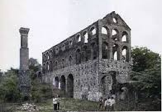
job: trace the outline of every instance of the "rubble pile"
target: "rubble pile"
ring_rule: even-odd
[[[26,104],[22,104],[21,109],[22,111],[33,112],[38,112],[39,110],[35,104],[24,103]]]

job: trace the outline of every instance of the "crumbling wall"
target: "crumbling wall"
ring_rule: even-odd
[[[57,89],[58,88],[62,89],[64,88],[66,93],[70,95],[70,90],[74,92],[69,96],[73,95],[74,98],[80,98],[92,100],[96,101],[102,96],[106,96],[110,94],[110,91],[114,89],[117,83],[128,83],[130,78],[129,73],[131,69],[131,36],[129,27],[119,15],[114,12],[112,12],[96,22],[92,24],[86,28],[75,34],[65,40],[42,53],[43,68],[44,78],[45,82],[53,83],[56,87],[55,82],[61,82],[63,83],[57,84]],[[54,79],[58,76],[58,81]],[[60,84],[63,87],[59,87]],[[70,74],[72,78],[70,79]],[[61,81],[61,77],[62,77],[62,81]],[[71,85],[71,81],[73,82]]]

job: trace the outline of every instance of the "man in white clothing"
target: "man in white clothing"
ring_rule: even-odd
[[[110,101],[110,97],[109,97],[105,100],[104,105],[105,110],[109,110],[110,103],[109,99]]]
[[[57,110],[58,99],[55,97],[53,99],[54,110]]]
[[[115,101],[116,100],[112,97],[111,97],[108,102],[109,102],[110,106],[109,104],[110,111],[114,111]]]

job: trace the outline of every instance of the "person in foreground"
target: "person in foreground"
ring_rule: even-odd
[[[104,104],[105,110],[110,111],[114,111],[115,101],[114,97],[108,97]]]
[[[58,108],[58,98],[54,96],[53,101],[54,110],[57,110]]]
[[[104,106],[103,103],[104,105],[104,101],[103,97],[100,97],[99,102],[99,110],[102,110]]]
[[[115,100],[114,97],[111,97],[111,99],[109,99],[110,105],[110,111],[114,111],[115,104]]]

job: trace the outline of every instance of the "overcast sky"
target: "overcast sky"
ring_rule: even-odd
[[[30,57],[36,58],[41,64],[42,58],[42,52],[46,50],[70,36],[86,27],[91,24],[97,20],[102,18],[106,15],[114,10],[122,17],[132,30],[131,35],[132,46],[143,46],[147,47],[153,51],[161,54],[162,43],[162,35],[161,33],[162,29],[161,0],[0,0],[0,68],[4,71],[11,67],[15,68],[19,68],[19,58],[20,40],[19,27],[26,27],[30,28],[29,35],[29,52]]]

